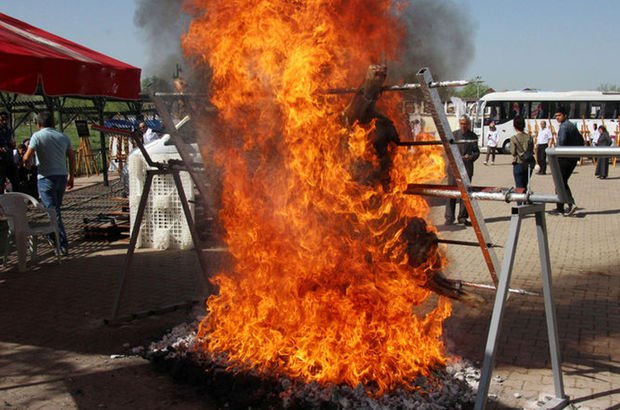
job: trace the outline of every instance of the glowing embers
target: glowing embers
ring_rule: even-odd
[[[443,176],[443,162],[437,148],[419,148],[414,152],[390,147],[384,155],[372,143],[374,124],[345,124],[341,114],[348,102],[341,97],[326,97],[320,90],[347,84],[372,62],[396,56],[401,33],[398,8],[389,1],[360,2],[354,7],[340,1],[192,1],[197,16],[183,40],[186,52],[195,55],[213,68],[211,99],[220,111],[208,144],[203,145],[204,158],[213,158],[221,168],[222,184],[220,218],[225,226],[227,244],[235,263],[213,278],[220,291],[208,299],[208,315],[199,327],[200,350],[225,356],[231,365],[258,372],[326,383],[373,386],[377,394],[406,385],[445,362],[441,339],[442,321],[450,314],[450,303],[440,298],[429,299],[430,292],[423,286],[445,263],[439,251],[424,238],[434,235],[434,228],[423,223],[429,207],[420,197],[402,195],[408,183],[436,181]],[[388,154],[391,166],[380,184],[356,176],[361,164],[371,169],[380,165]],[[422,314],[413,313],[412,306],[433,305]],[[411,251],[419,239],[422,252]],[[412,220],[419,230],[411,235]]]

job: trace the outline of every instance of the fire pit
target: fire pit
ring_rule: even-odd
[[[445,297],[436,297],[433,291],[456,298],[462,297],[440,273],[447,262],[437,243],[436,229],[426,221],[430,207],[422,197],[405,194],[409,184],[438,182],[445,174],[441,147],[421,146],[409,150],[397,147],[401,124],[392,121],[397,106],[392,103],[380,108],[378,99],[386,71],[374,62],[397,58],[404,28],[398,5],[386,0],[362,2],[352,8],[348,3],[271,1],[232,5],[228,0],[204,1],[191,1],[195,17],[183,41],[186,53],[212,68],[210,99],[218,111],[217,118],[201,125],[209,132],[201,143],[203,159],[220,167],[221,185],[219,218],[225,229],[224,241],[234,262],[211,279],[218,291],[207,300],[207,310],[184,354],[209,377],[234,375],[266,383],[284,405],[295,405],[298,395],[349,401],[358,396],[378,404],[403,396],[412,403],[438,395],[448,386],[455,404],[467,403],[466,385],[445,383],[454,378],[445,369],[449,362],[442,340],[442,323],[451,313],[451,302]],[[361,77],[359,67],[372,67],[352,100],[322,92]]]
[[[428,376],[418,376],[410,385],[379,396],[371,394],[366,386],[360,385],[354,387],[347,385],[308,383],[304,380],[230,368],[228,361],[221,355],[212,355],[196,349],[196,329],[198,322],[190,324],[183,324],[176,327],[166,334],[162,339],[152,343],[146,348],[135,348],[134,352],[150,360],[156,368],[169,374],[177,380],[197,386],[211,399],[215,400],[220,406],[230,408],[345,408],[358,409],[369,408],[411,409],[430,408],[461,409],[473,408],[477,383],[481,372],[469,363],[454,358],[448,366],[433,370]]]

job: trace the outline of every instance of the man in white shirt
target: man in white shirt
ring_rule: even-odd
[[[483,165],[488,165],[489,156],[492,155],[492,160],[491,164],[493,165],[495,162],[495,158],[499,141],[499,134],[496,128],[494,120],[489,125],[489,130],[487,133],[486,138],[487,152],[485,161]]]
[[[597,146],[600,135],[597,124],[595,124],[597,123],[593,124],[593,131],[591,139],[592,143],[593,146]]]
[[[139,125],[139,130],[142,132],[143,136],[143,144],[146,145],[160,138],[160,135],[147,126],[145,122],[141,122]]]
[[[546,175],[546,150],[549,144],[553,137],[550,129],[546,127],[546,121],[542,120],[541,123],[541,128],[537,136],[537,141],[536,152],[537,162],[540,168],[537,174],[542,175]]]

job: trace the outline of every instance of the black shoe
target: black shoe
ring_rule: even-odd
[[[454,225],[454,221],[452,220],[445,220],[444,225],[449,226]]]
[[[555,215],[553,216],[563,215],[564,213],[565,212],[556,209],[555,210],[549,211],[549,215]]]
[[[63,256],[68,256],[69,254],[68,248],[64,247],[60,247],[60,254]]]
[[[460,223],[464,225],[465,226],[470,226],[472,225],[470,221],[466,219],[460,219],[459,222]]]
[[[567,216],[566,217],[574,215],[577,210],[577,206],[571,206],[567,212],[563,214],[565,215],[563,216]]]

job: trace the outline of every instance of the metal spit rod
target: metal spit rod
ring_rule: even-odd
[[[493,290],[494,292],[497,288],[493,285],[483,284],[472,282],[460,281],[461,286],[470,287],[478,289]],[[509,288],[508,292],[521,295],[532,296],[540,296],[540,294],[535,292],[528,291],[523,289],[519,289]]]
[[[586,156],[589,157],[605,157],[620,156],[620,147],[554,147],[546,150],[548,156],[555,185],[558,194],[542,194],[530,192],[517,192],[512,188],[484,187],[469,187],[471,197],[478,200],[486,200],[510,202],[555,203],[566,203],[570,202],[567,194],[564,188],[559,170],[558,158],[569,157],[577,158]],[[409,194],[448,198],[461,198],[461,193],[456,186],[424,184],[410,184],[405,192]]]
[[[429,84],[429,88],[450,87],[461,87],[470,84],[470,81],[464,80],[456,80],[454,81],[440,81],[436,82],[434,81]],[[382,87],[382,91],[410,91],[420,89],[421,85],[418,83],[405,83],[407,84],[386,86]],[[357,92],[359,88],[332,88],[324,91],[325,94],[349,94]]]
[[[470,187],[469,193],[472,199],[481,200],[486,200],[503,201],[508,203],[513,202],[560,203],[558,195],[553,194],[519,193],[510,188],[484,187]],[[425,184],[410,184],[405,192],[406,194],[419,195],[448,198],[461,198],[461,193],[456,186]]]

